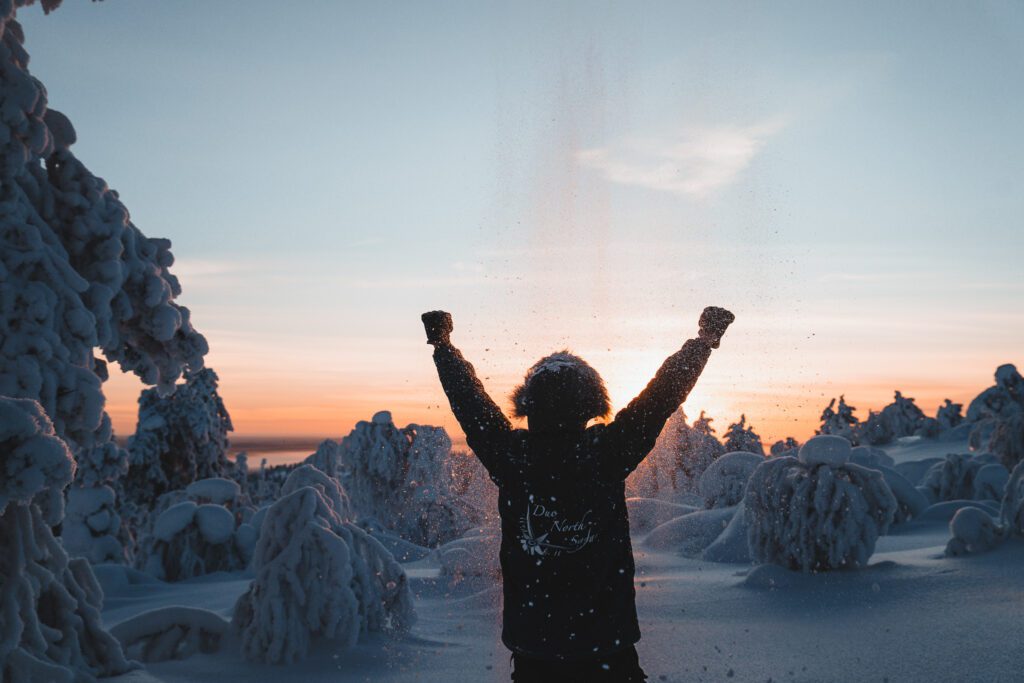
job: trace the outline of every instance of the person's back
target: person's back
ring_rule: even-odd
[[[634,569],[623,481],[651,449],[666,420],[686,397],[733,316],[725,310],[707,308],[701,318],[701,334],[668,359],[645,390],[610,423],[585,427],[590,419],[607,415],[609,404],[603,381],[584,360],[565,352],[550,355],[533,366],[513,396],[517,416],[527,417],[529,429],[513,429],[507,418],[487,395],[469,363],[450,342],[451,320],[447,313],[433,311],[423,316],[440,379],[469,445],[497,485],[502,534],[500,557],[504,580],[503,642],[515,655],[515,680],[568,680],[571,675],[604,676],[606,680],[644,680],[633,646],[640,636],[635,606]]]

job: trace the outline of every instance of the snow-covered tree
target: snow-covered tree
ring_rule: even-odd
[[[146,238],[130,221],[127,210],[103,180],[92,175],[69,149],[77,137],[67,117],[48,108],[45,88],[29,74],[21,27],[14,18],[15,3],[5,3],[0,21],[3,30],[0,85],[6,109],[0,125],[0,215],[0,274],[0,394],[37,399],[53,421],[57,434],[64,438],[75,453],[109,441],[100,383],[107,377],[106,362],[94,356],[94,350],[166,392],[186,368],[200,367],[208,345],[190,324],[188,310],[173,303],[181,288],[168,269],[173,262],[167,240]]]
[[[895,391],[893,402],[883,408],[880,412],[870,411],[868,419],[862,423],[857,433],[860,442],[872,445],[884,445],[890,443],[893,439],[907,436],[918,435],[924,425],[926,418],[923,412],[916,405],[913,398],[904,397],[900,391]]]
[[[117,497],[115,489],[120,479],[127,471],[127,452],[113,441],[108,418],[104,416],[102,428],[108,433],[95,446],[78,450],[77,459],[78,468],[74,484],[68,491],[68,504],[62,532],[62,542],[71,555],[84,557],[95,563],[111,562],[124,563],[130,559],[134,546],[134,539],[130,530],[123,525],[116,503]]]
[[[270,507],[263,521],[254,560],[255,578],[247,592],[236,603],[232,625],[240,635],[244,655],[249,659],[271,663],[293,662],[305,656],[314,640],[324,639],[350,647],[366,632],[402,632],[415,620],[412,596],[404,570],[380,543],[346,519],[336,505],[345,498],[336,482],[308,465],[293,472],[282,488],[284,496]]]
[[[149,502],[169,490],[183,489],[195,480],[231,475],[231,465],[226,456],[228,445],[227,433],[233,429],[230,418],[217,390],[217,375],[211,368],[187,373],[185,383],[179,385],[174,393],[165,396],[155,389],[144,390],[139,399],[139,416],[135,434],[129,439],[130,465],[126,483],[126,491],[134,501]]]
[[[696,490],[698,481],[702,475],[713,462],[726,452],[726,448],[715,436],[715,431],[711,424],[713,418],[706,416],[703,410],[692,426],[687,428],[684,423],[678,434],[679,466],[685,478],[681,487],[685,490]]]
[[[38,442],[53,437],[82,464],[81,488],[95,491],[73,504],[72,530],[82,518],[99,539],[112,539],[117,531],[105,485],[122,466],[105,411],[102,390],[109,361],[168,392],[185,370],[201,368],[207,342],[191,326],[188,310],[173,303],[181,288],[169,269],[173,262],[168,240],[146,238],[132,223],[116,192],[95,176],[69,151],[77,137],[69,119],[47,106],[46,88],[29,73],[22,28],[15,18],[16,9],[30,2],[0,2],[0,331],[0,395],[38,401]],[[101,594],[86,561],[68,559],[63,545],[53,538],[49,527],[61,524],[64,511],[61,492],[70,479],[60,468],[34,467],[21,473],[32,480],[17,482],[17,459],[5,449],[22,447],[13,442],[4,446],[5,480],[0,556],[5,617],[1,620],[4,677],[13,680],[77,680],[127,669],[120,647],[100,628],[98,610]],[[57,8],[59,0],[43,1],[46,10]],[[24,496],[13,490],[23,486],[33,489]],[[1,429],[15,428],[3,420]]]
[[[969,422],[975,423],[989,418],[1003,419],[1024,411],[1024,379],[1013,364],[1004,364],[995,370],[995,385],[985,390],[969,403],[966,418]]]
[[[74,477],[75,465],[69,448],[55,433],[55,429],[38,401],[0,397],[0,530],[0,681],[69,681],[92,680],[95,676],[120,674],[131,668],[118,642],[103,629],[101,621],[102,593],[86,560],[79,558],[71,559],[50,529],[63,518],[63,490]]]
[[[785,454],[791,451],[795,451],[800,448],[800,444],[794,437],[788,437],[784,440],[779,440],[772,444],[770,451],[770,456],[776,456]]]
[[[65,543],[72,552],[97,560],[124,560],[126,537],[110,499],[111,485],[124,470],[123,453],[116,447],[104,405],[101,383],[107,379],[109,361],[168,392],[184,370],[200,367],[208,344],[191,326],[188,310],[173,303],[181,288],[168,269],[173,262],[168,240],[146,238],[130,221],[128,211],[103,180],[93,175],[69,149],[77,140],[73,126],[62,113],[47,108],[46,88],[29,74],[22,30],[13,13],[23,2],[0,3],[0,99],[5,109],[0,121],[0,334],[0,394],[38,400],[53,422],[56,433],[67,443],[80,467],[80,478],[73,490]],[[53,0],[43,4],[48,11],[61,3]]]
[[[754,453],[760,455],[764,455],[763,445],[760,436],[756,434],[752,427],[747,427],[745,414],[741,414],[741,421],[729,425],[725,435],[724,448],[726,452],[742,451]]]
[[[1024,460],[1024,413],[1019,413],[1009,417],[997,420],[988,443],[988,449],[998,457],[1006,468],[1012,470],[1016,465]]]
[[[257,534],[256,530],[243,519],[240,487],[233,479],[211,478],[194,482],[184,491],[172,492],[161,497],[154,512],[152,528],[147,530],[140,541],[140,548],[136,563],[138,568],[161,580],[177,581],[219,571],[234,571],[244,569],[252,557]]]
[[[847,439],[856,446],[858,442],[856,435],[859,422],[853,413],[856,408],[845,403],[845,395],[840,395],[838,406],[834,409],[836,399],[832,399],[821,415],[821,426],[816,433],[820,435],[836,435]]]
[[[341,444],[343,469],[342,482],[360,522],[369,528],[382,528],[417,544],[432,547],[459,536],[471,525],[471,515],[466,503],[458,499],[451,490],[453,480],[450,439],[443,428],[411,424],[401,429],[394,424],[389,411],[375,413],[371,422],[360,421]]]
[[[913,398],[904,397],[899,390],[894,392],[894,402],[882,409],[882,415],[888,417],[893,430],[893,434],[896,438],[916,434],[926,416],[915,403]]]
[[[239,484],[240,490],[242,495],[247,497],[249,492],[249,479],[248,452],[242,451],[236,454],[234,461],[234,465],[231,470],[231,476]]]
[[[1005,491],[1001,503],[1001,521],[1008,533],[1017,536],[1024,536],[1024,461],[1021,461],[1013,470],[1005,487]]]
[[[785,456],[766,459],[751,475],[744,500],[749,545],[752,557],[758,562],[778,564],[796,570],[810,572],[866,565],[874,549],[878,537],[887,531],[897,510],[897,502],[881,473],[849,462],[851,453],[850,442],[840,437],[824,435],[812,438],[800,448],[799,457]]]
[[[949,430],[961,424],[964,418],[962,413],[963,405],[959,403],[953,403],[948,397],[941,406],[937,409],[936,418],[939,425],[942,430]]]
[[[974,456],[962,453],[946,454],[943,460],[932,465],[926,473],[922,482],[922,486],[934,501],[942,501],[968,499],[973,497],[975,489],[975,480],[981,468],[996,461],[992,456]]]
[[[316,452],[307,457],[304,462],[312,465],[329,476],[336,477],[340,475],[341,457],[341,451],[340,444],[336,441],[330,439],[326,439],[318,445]]]

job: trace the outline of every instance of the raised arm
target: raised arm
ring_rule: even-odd
[[[421,315],[427,334],[427,343],[434,346],[433,357],[441,383],[454,414],[465,434],[469,446],[493,475],[494,455],[512,432],[511,423],[486,392],[473,367],[451,343],[449,337],[453,327],[450,314],[443,311],[433,311]]]
[[[644,390],[618,413],[606,430],[609,446],[615,449],[617,461],[614,465],[623,476],[634,469],[650,451],[668,418],[684,401],[695,385],[710,356],[712,349],[718,348],[721,337],[734,318],[733,314],[722,308],[707,307],[700,318],[700,331],[697,338],[688,340],[681,349],[667,358]]]

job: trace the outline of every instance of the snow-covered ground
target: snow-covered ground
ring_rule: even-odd
[[[643,637],[638,646],[642,664],[653,681],[825,682],[830,681],[1019,681],[1024,661],[1019,645],[1024,637],[1024,541],[1012,539],[989,553],[950,559],[942,554],[951,533],[945,520],[897,525],[891,534],[880,538],[869,568],[808,575],[777,568],[711,563],[643,548],[643,535],[635,535],[637,601]],[[395,640],[374,633],[347,651],[321,642],[304,661],[289,666],[268,666],[244,661],[236,641],[227,640],[217,654],[197,654],[185,660],[153,663],[116,681],[256,681],[508,681],[510,656],[500,642],[500,588],[492,578],[470,577],[456,583],[441,574],[437,560],[430,557],[407,565],[419,619],[409,635]],[[153,607],[176,605],[203,607],[229,618],[235,601],[250,581],[243,574],[217,574],[170,585],[134,574],[143,584],[120,581],[123,570],[106,566],[98,571],[106,592],[104,619],[109,626]],[[962,444],[933,442],[895,446],[888,451],[899,463],[962,450]]]

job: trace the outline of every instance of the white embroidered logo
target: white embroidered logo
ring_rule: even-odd
[[[520,518],[520,541],[523,549],[528,555],[545,556],[554,556],[576,553],[597,539],[593,530],[594,522],[589,519],[593,510],[588,510],[577,521],[562,517],[557,510],[550,509],[541,504],[528,503],[525,514]]]

